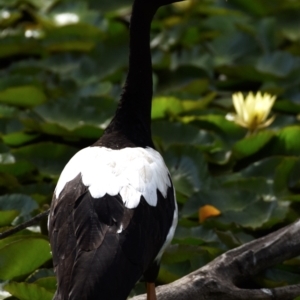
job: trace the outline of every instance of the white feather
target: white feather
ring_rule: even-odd
[[[114,150],[103,147],[89,147],[80,151],[74,155],[65,167],[59,179],[55,192],[56,198],[58,198],[65,185],[79,174],[81,174],[83,184],[88,187],[93,198],[100,198],[107,194],[112,196],[120,194],[126,207],[130,208],[134,208],[138,206],[141,196],[143,196],[149,205],[156,206],[157,202],[157,196],[156,192],[158,189],[165,198],[167,194],[167,190],[171,185],[168,170],[160,154],[152,148],[126,148],[119,150]]]

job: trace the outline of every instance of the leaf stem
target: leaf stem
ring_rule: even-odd
[[[35,224],[46,217],[47,216],[48,216],[50,209],[39,214],[27,221],[21,224],[16,226],[13,228],[6,231],[2,233],[0,233],[0,240],[5,238],[18,232],[26,228]]]

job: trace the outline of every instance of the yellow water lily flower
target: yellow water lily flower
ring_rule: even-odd
[[[245,98],[241,92],[233,94],[232,98],[234,107],[236,111],[236,114],[227,114],[226,119],[234,122],[243,127],[248,128],[250,132],[254,132],[258,129],[264,128],[270,125],[274,121],[275,115],[268,119],[267,118],[275,101],[276,97],[271,95],[267,93],[262,94],[260,91],[256,95],[251,92]]]

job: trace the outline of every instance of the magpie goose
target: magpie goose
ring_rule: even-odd
[[[129,70],[120,100],[115,115],[102,137],[91,146],[81,150],[70,159],[61,174],[53,196],[48,223],[54,268],[57,279],[57,290],[53,300],[125,300],[137,281],[143,276],[147,285],[147,300],[156,299],[154,282],[158,273],[161,256],[173,237],[177,222],[177,207],[174,189],[169,172],[160,154],[155,150],[151,135],[152,68],[150,46],[150,29],[152,18],[159,7],[178,0],[134,0],[130,25],[130,37]]]

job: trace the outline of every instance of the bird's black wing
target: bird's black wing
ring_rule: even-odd
[[[152,263],[165,241],[173,220],[175,207],[173,186],[168,188],[166,199],[157,191],[158,200],[156,206],[151,206],[141,197],[139,205],[133,209],[128,209],[124,204],[120,195],[111,196],[106,194],[102,198],[94,199],[82,182],[80,174],[77,177],[67,183],[60,194],[58,199],[54,197],[49,218],[49,231],[55,271],[58,279],[58,286],[54,300],[97,300],[124,300],[136,282],[147,269],[151,268]]]

